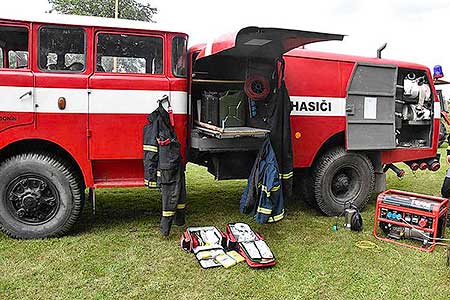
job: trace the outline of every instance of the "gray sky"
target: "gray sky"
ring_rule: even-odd
[[[384,42],[388,42],[388,47],[383,53],[383,57],[420,63],[424,64],[431,68],[437,64],[441,64],[450,81],[450,21],[450,0],[319,0],[310,1],[300,0],[228,0],[224,1],[212,0],[198,0],[194,1],[180,0],[139,0],[143,2],[149,2],[160,10],[155,19],[159,27],[186,32],[190,35],[190,44],[205,42],[220,34],[236,30],[248,25],[268,26],[346,34],[347,36],[343,42],[328,42],[311,45],[307,48],[332,52],[370,56],[375,56],[377,48]],[[30,13],[43,12],[49,8],[47,0],[1,0],[3,10]],[[446,95],[450,97],[450,88],[446,88]]]

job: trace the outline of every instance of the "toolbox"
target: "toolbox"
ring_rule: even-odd
[[[246,101],[246,97],[244,91],[228,91],[219,99],[219,118],[220,122],[219,126],[223,128],[228,127],[238,127],[245,126],[246,122],[246,110],[247,106]]]
[[[395,190],[387,190],[379,195],[377,199],[373,234],[377,239],[429,252],[433,251],[437,243],[440,239],[444,238],[448,207],[448,199],[430,196]]]
[[[205,91],[202,93],[201,106],[200,121],[204,123],[223,128],[236,127],[240,127],[245,126],[246,122],[247,108],[247,99],[243,90],[230,90],[225,92],[213,92]]]

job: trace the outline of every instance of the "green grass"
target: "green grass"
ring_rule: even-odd
[[[224,229],[226,223],[242,221],[250,224],[265,236],[278,261],[274,268],[263,270],[250,269],[244,262],[228,270],[222,268],[202,270],[192,255],[181,251],[178,244],[182,228],[174,227],[169,238],[161,238],[158,231],[160,205],[158,192],[145,189],[121,189],[99,190],[97,196],[97,215],[93,216],[88,204],[81,219],[69,236],[57,239],[26,241],[11,240],[0,233],[0,299],[252,299],[445,299],[450,297],[450,268],[445,266],[445,250],[441,247],[430,254],[378,241],[373,238],[372,231],[375,200],[363,212],[365,230],[359,234],[341,230],[334,232],[330,229],[336,219],[323,216],[313,209],[306,207],[299,201],[289,204],[287,217],[279,223],[261,226],[238,212],[238,202],[246,181],[214,181],[204,168],[188,165],[188,226],[211,225]],[[400,180],[389,173],[388,187],[438,196],[447,165],[442,159],[443,168],[437,173],[421,171],[414,175],[409,170],[405,179]],[[356,247],[355,242],[368,240],[378,244],[382,251],[363,250]]]

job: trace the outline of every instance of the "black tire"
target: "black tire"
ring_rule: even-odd
[[[294,199],[298,199],[304,202],[311,207],[317,207],[317,205],[314,196],[314,190],[313,186],[312,173],[310,168],[303,168],[294,171],[294,176],[293,191]]]
[[[24,153],[9,158],[0,165],[0,227],[8,236],[19,239],[29,239],[58,237],[67,233],[80,216],[84,201],[84,191],[81,177],[70,166],[67,162],[55,156],[45,153]]]
[[[338,147],[330,150],[321,156],[315,164],[314,175],[314,189],[315,199],[321,211],[327,215],[332,216],[340,215],[344,210],[346,203],[350,202],[361,210],[365,206],[374,190],[374,184],[375,178],[373,165],[367,156],[359,153],[345,151],[345,149]]]
[[[438,142],[439,147],[446,141],[447,133],[447,129],[444,123],[441,120],[440,124],[439,137],[439,144]]]

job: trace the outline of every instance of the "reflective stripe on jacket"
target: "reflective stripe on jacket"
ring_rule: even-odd
[[[281,220],[284,216],[284,209],[283,196],[280,176],[276,157],[269,138],[266,138],[259,152],[249,178],[248,183],[241,198],[240,205],[240,209],[242,213],[255,216],[257,222],[262,223],[275,222]]]

